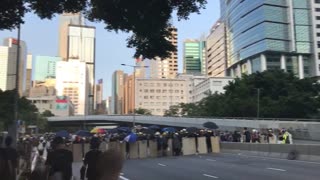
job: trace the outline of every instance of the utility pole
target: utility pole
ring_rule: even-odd
[[[257,88],[257,117],[259,120],[260,116],[260,88]]]
[[[13,141],[13,146],[16,147],[17,141],[17,131],[18,113],[19,109],[18,105],[19,97],[19,78],[20,54],[20,39],[21,31],[20,33],[21,27],[19,23],[17,31],[17,48],[16,65],[15,82],[15,86],[14,103],[14,120],[11,126],[10,131],[11,129],[10,136],[12,137]]]

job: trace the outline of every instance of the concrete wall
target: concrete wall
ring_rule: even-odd
[[[250,155],[275,158],[288,159],[291,152],[296,152],[297,156],[296,160],[315,161],[319,161],[320,163],[320,145],[307,145],[298,144],[300,145],[290,144],[268,144],[248,143],[221,143],[220,146],[221,146],[221,150],[222,152],[233,153],[240,153],[244,155]]]

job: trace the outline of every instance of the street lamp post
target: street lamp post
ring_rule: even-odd
[[[136,68],[147,68],[150,66],[140,66],[134,65],[120,64],[123,66],[132,67],[133,69],[133,82],[134,86],[133,91],[134,89],[133,94],[133,127],[135,127],[136,115],[136,109],[135,92],[136,84],[135,86],[136,80]]]
[[[257,88],[257,117],[259,120],[260,116],[260,88]]]

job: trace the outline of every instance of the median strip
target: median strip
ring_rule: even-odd
[[[203,176],[211,178],[218,179],[218,177],[206,174],[203,174]]]

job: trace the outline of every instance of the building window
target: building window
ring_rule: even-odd
[[[315,3],[320,4],[320,0],[315,0]]]
[[[144,92],[147,93],[148,93],[148,89],[145,89]]]
[[[156,90],[157,93],[161,93],[161,90],[159,89]]]
[[[150,99],[154,99],[154,96],[150,96]]]
[[[156,91],[154,89],[150,89],[150,93],[154,93]]]
[[[320,25],[318,24],[317,23],[316,28],[320,28]]]
[[[175,93],[179,93],[179,90],[175,90]]]
[[[163,93],[167,93],[167,90],[162,90]]]
[[[315,8],[316,13],[317,12],[320,12],[320,8]]]
[[[148,99],[148,96],[144,96],[144,99]]]
[[[320,37],[320,33],[317,33],[317,37]]]

